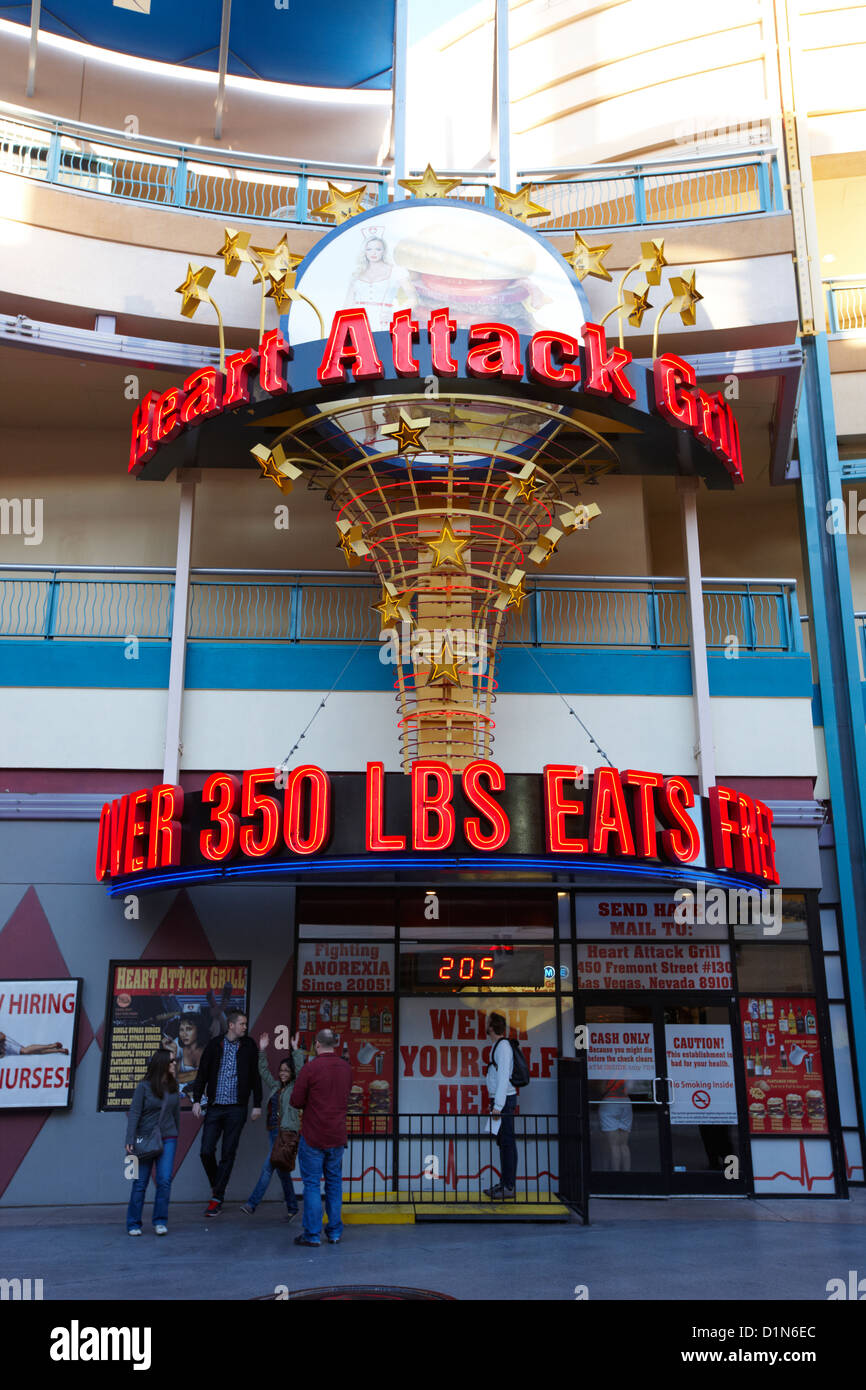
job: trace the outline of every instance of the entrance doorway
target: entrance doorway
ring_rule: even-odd
[[[603,1194],[732,1195],[749,1191],[747,1137],[741,1119],[746,1107],[734,1060],[735,1020],[731,1003],[721,1003],[716,996],[664,996],[645,1003],[624,1004],[621,998],[596,996],[583,1012],[587,1030],[591,1153],[591,1192]]]

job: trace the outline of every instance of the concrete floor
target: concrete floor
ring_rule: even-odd
[[[218,1218],[203,1220],[203,1204],[171,1204],[169,1237],[157,1239],[147,1224],[140,1240],[126,1236],[123,1207],[0,1208],[1,1277],[42,1278],[45,1300],[245,1298],[267,1295],[283,1284],[291,1290],[333,1284],[384,1283],[431,1289],[463,1299],[573,1300],[580,1285],[591,1300],[826,1300],[828,1279],[866,1276],[866,1192],[857,1188],[849,1201],[809,1199],[748,1201],[744,1199],[594,1200],[591,1225],[434,1224],[350,1226],[340,1246],[304,1249],[293,1246],[300,1219],[288,1225],[277,1202],[263,1204],[252,1218],[230,1202]]]

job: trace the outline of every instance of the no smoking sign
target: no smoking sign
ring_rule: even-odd
[[[699,1089],[694,1091],[691,1097],[693,1106],[701,1110],[707,1109],[711,1103],[710,1093],[703,1089]]]

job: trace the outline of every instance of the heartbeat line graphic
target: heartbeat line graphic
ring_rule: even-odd
[[[782,1176],[810,1191],[817,1182],[833,1182],[833,1173],[825,1175],[812,1175],[809,1170],[807,1157],[804,1143],[802,1138],[799,1142],[800,1160],[800,1174],[796,1176],[784,1170],[780,1170],[770,1175],[755,1175],[755,1182],[771,1182]]]

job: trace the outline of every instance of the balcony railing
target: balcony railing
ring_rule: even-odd
[[[825,291],[828,329],[831,334],[843,333],[866,330],[866,274],[861,276],[829,278],[823,281]]]
[[[253,571],[197,569],[192,571],[188,631],[191,642],[328,643],[379,644],[381,622],[372,607],[381,594],[377,583],[336,572]],[[170,641],[174,590],[173,570],[165,568],[68,567],[1,565],[0,570],[0,638],[42,640]],[[622,576],[555,576],[531,581],[521,613],[510,613],[502,646],[683,651],[689,646],[688,604],[682,578]],[[799,652],[803,650],[795,580],[770,579],[716,580],[704,580],[704,608],[708,649],[726,654]]]
[[[226,218],[317,225],[317,211],[328,198],[327,182],[367,186],[361,205],[367,209],[394,199],[393,171],[384,167],[319,163],[179,144],[101,127],[57,119],[0,103],[0,169],[78,191]],[[589,166],[566,170],[522,171],[517,181],[531,186],[534,198],[551,211],[550,218],[533,223],[534,230],[549,233],[731,217],[782,210],[784,202],[774,149],[764,147],[728,154]],[[452,197],[493,207],[493,173],[452,170],[465,180]]]

